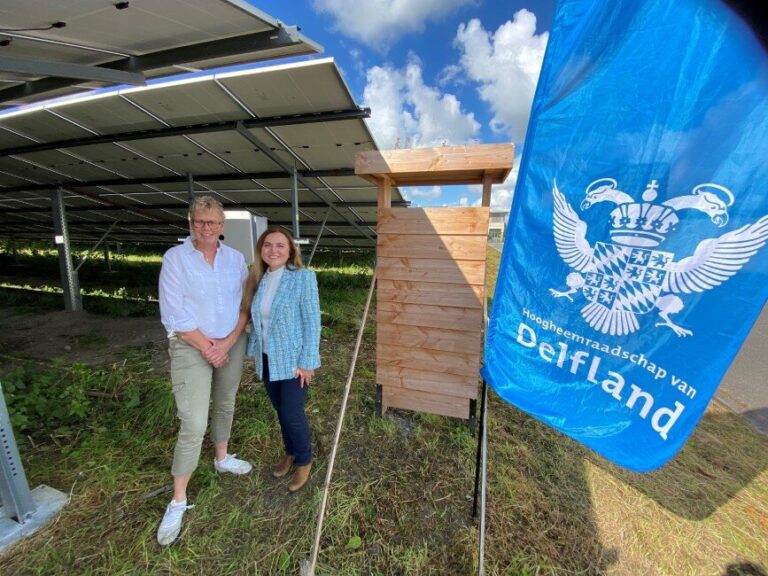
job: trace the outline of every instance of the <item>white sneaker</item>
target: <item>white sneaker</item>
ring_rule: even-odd
[[[157,540],[160,545],[165,546],[172,544],[178,537],[181,530],[183,516],[186,510],[194,507],[194,505],[187,505],[186,501],[178,503],[172,500],[167,507],[164,515],[157,532]]]
[[[214,467],[218,473],[226,472],[238,475],[248,474],[252,470],[252,466],[249,462],[236,458],[236,454],[227,454],[225,458],[219,461],[214,458]]]

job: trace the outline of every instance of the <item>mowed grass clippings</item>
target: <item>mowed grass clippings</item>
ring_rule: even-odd
[[[212,468],[212,446],[207,442],[189,490],[191,504],[180,540],[168,549],[159,547],[154,534],[171,492],[150,496],[170,483],[169,469],[177,426],[162,349],[132,352],[126,363],[113,367],[109,392],[82,428],[65,435],[46,430],[23,441],[23,455],[31,487],[44,483],[71,494],[72,501],[54,522],[0,558],[0,574],[298,574],[302,560],[309,559],[321,494],[343,390],[371,274],[364,262],[335,263],[329,258],[318,260],[323,322],[322,349],[323,364],[307,404],[317,456],[310,482],[297,496],[287,493],[287,479],[274,480],[268,471],[281,452],[277,423],[263,388],[248,366],[238,403],[231,448],[256,465],[249,477],[218,476]],[[659,574],[733,575],[766,573],[768,562],[768,444],[737,416],[713,406],[681,454],[663,470],[644,475],[626,473],[490,394],[486,569],[488,575]],[[375,415],[375,314],[371,311],[351,393],[328,503],[316,574],[321,575],[475,574],[477,570],[478,523],[471,516],[476,439],[459,420],[397,411],[380,418]]]
[[[657,573],[675,575],[721,574],[726,576],[768,573],[768,438],[756,432],[740,417],[717,403],[713,403],[685,447],[667,466],[647,474],[630,473],[591,455],[585,467],[593,490],[593,504],[603,544],[622,550],[615,567],[615,574]]]

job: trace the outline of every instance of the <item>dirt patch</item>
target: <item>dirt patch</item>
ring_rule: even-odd
[[[162,346],[166,338],[165,330],[157,317],[117,318],[80,312],[57,311],[44,313],[31,313],[9,306],[0,306],[0,353],[17,357],[50,360],[60,357],[65,363],[82,362],[93,366],[118,361],[126,347]]]

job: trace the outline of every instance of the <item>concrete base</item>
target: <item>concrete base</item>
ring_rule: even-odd
[[[6,517],[4,508],[0,506],[0,553],[4,551],[23,538],[30,535],[50,521],[64,507],[68,500],[67,495],[46,485],[41,485],[31,491],[32,498],[37,510],[24,524],[20,524],[14,520]]]

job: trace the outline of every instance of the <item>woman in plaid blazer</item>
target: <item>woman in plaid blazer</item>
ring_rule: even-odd
[[[311,434],[304,408],[308,388],[314,377],[314,370],[320,366],[319,347],[321,326],[318,290],[315,273],[304,267],[291,235],[279,228],[270,228],[259,237],[256,248],[260,258],[253,264],[244,292],[244,307],[250,311],[254,327],[248,343],[247,354],[254,358],[256,370],[263,382],[279,420],[285,452],[271,473],[277,478],[285,476],[295,463],[295,471],[289,486],[291,492],[297,492],[307,481],[312,463]]]

